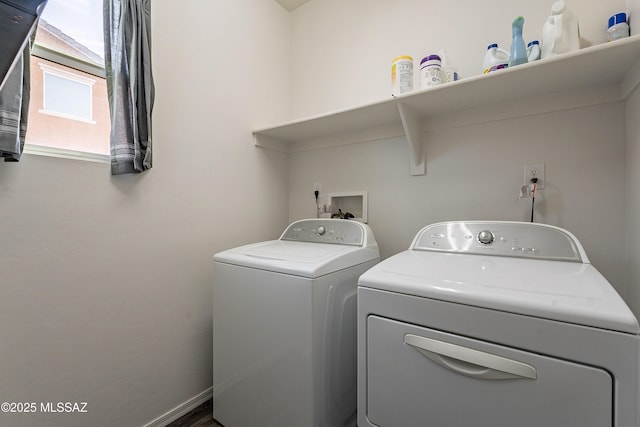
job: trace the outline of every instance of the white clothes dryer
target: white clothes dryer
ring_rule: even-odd
[[[390,427],[434,426],[443,427],[486,426],[551,427],[635,427],[639,426],[640,328],[634,315],[609,283],[590,263],[580,242],[570,232],[553,226],[529,223],[469,221],[439,223],[422,228],[408,250],[385,260],[360,276],[358,290],[358,426]]]
[[[219,253],[214,256],[213,275],[213,406],[214,418],[226,427],[284,427],[339,427],[355,421],[357,389],[357,368],[356,293],[358,276],[380,261],[378,246],[370,228],[365,224],[353,221],[334,219],[311,219],[292,222],[279,239],[244,246]]]

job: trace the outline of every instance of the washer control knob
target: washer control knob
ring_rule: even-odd
[[[477,240],[481,243],[485,245],[488,245],[494,242],[495,238],[495,237],[491,231],[488,230],[484,230],[479,232],[477,236]]]
[[[325,234],[327,232],[327,228],[324,226],[319,226],[317,229],[317,234],[321,236]]]

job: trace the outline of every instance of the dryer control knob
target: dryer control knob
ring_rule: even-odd
[[[477,240],[481,243],[487,245],[493,243],[495,239],[495,237],[491,231],[487,230],[483,230],[478,233]]]
[[[327,232],[327,228],[324,226],[319,226],[317,229],[317,234],[321,236],[325,234]]]

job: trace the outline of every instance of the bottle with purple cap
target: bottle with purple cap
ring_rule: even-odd
[[[421,71],[421,85],[422,89],[433,87],[441,84],[442,82],[441,60],[440,56],[434,54],[424,57],[421,61],[420,69]]]

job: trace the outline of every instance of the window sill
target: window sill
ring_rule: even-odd
[[[110,164],[110,155],[85,152],[73,150],[56,148],[30,144],[25,144],[23,153],[43,156],[86,161],[99,163]]]
[[[38,113],[70,120],[72,120],[89,124],[96,125],[96,121],[89,119],[77,116],[71,115],[43,109],[38,109]]]

